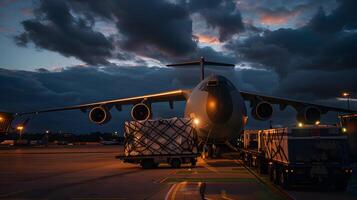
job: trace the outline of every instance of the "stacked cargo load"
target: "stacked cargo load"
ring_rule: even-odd
[[[258,136],[258,148],[265,153],[265,157],[268,159],[283,163],[288,163],[295,160],[314,162],[337,159],[332,156],[335,154],[343,155],[348,154],[346,146],[347,137],[341,133],[340,127],[330,126],[310,126],[303,128],[294,127],[288,128],[281,128],[262,130]],[[348,157],[343,156],[344,162],[348,162]],[[308,150],[309,154],[300,153]]]
[[[261,173],[269,173],[272,181],[277,184],[281,184],[285,187],[297,182],[302,182],[307,180],[311,181],[324,182],[326,181],[335,184],[338,189],[344,189],[352,172],[348,149],[347,138],[341,127],[325,125],[305,125],[302,127],[293,127],[277,128],[262,130],[250,130],[244,132],[244,147],[242,150],[242,159],[248,166],[256,168]]]
[[[190,163],[195,164],[198,153],[197,137],[191,118],[172,118],[170,119],[147,120],[141,121],[135,121],[125,122],[125,127],[124,156],[119,157],[128,162],[141,163],[145,160],[151,159],[150,162],[159,163],[165,162],[172,164],[173,159],[182,163]]]

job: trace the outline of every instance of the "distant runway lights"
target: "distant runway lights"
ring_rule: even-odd
[[[298,127],[303,127],[303,123],[299,122],[298,125]]]

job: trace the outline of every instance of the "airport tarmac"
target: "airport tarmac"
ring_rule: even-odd
[[[75,199],[79,200],[104,199],[200,199],[200,192],[204,192],[206,199],[320,199],[357,199],[356,191],[357,179],[356,172],[352,177],[348,191],[344,192],[336,192],[329,189],[301,188],[285,191],[273,185],[268,181],[266,176],[259,176],[254,172],[243,167],[238,159],[218,159],[204,160],[200,159],[195,168],[188,166],[178,169],[172,169],[168,165],[164,165],[157,169],[145,170],[136,165],[124,163],[114,158],[123,149],[119,146],[86,145],[80,146],[30,147],[14,149],[0,149],[0,199]]]

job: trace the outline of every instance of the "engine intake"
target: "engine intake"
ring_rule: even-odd
[[[148,105],[147,105],[143,103],[139,103],[139,104],[134,105],[131,111],[131,115],[133,119],[138,121],[145,120],[149,119],[151,116],[151,111]]]
[[[252,116],[256,119],[259,120],[263,120],[261,121],[267,120],[272,117],[273,112],[273,108],[271,104],[267,102],[263,101],[261,101],[255,105],[251,111]]]
[[[319,108],[308,106],[310,107],[306,107],[299,112],[298,113],[297,115],[297,119],[299,122],[303,122],[309,124],[313,124],[318,121],[320,121],[321,116],[321,112]]]
[[[88,116],[89,116],[90,121],[97,124],[104,124],[111,120],[111,115],[109,111],[106,107],[100,106],[99,106],[91,109]]]

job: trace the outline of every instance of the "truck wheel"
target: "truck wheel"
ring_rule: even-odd
[[[160,163],[154,163],[153,168],[158,168]]]
[[[155,164],[153,160],[151,159],[143,159],[140,164],[142,167],[142,168],[147,169],[154,168]]]
[[[170,163],[172,168],[180,168],[181,164],[181,160],[177,158],[173,158],[171,161],[171,163]]]
[[[265,165],[264,164],[262,160],[261,162],[260,158],[257,162],[257,170],[258,174],[262,174],[266,173]]]
[[[345,191],[348,185],[348,180],[347,178],[343,178],[345,179],[337,180],[335,182],[335,189],[338,191]]]
[[[280,174],[280,184],[284,189],[288,189],[290,188],[290,184],[287,173],[286,173],[282,171]]]
[[[269,169],[269,178],[272,183],[274,180],[273,167],[271,166],[270,165],[268,171]]]
[[[276,167],[274,167],[273,170],[273,180],[274,184],[279,185],[280,179],[280,173],[278,168]]]

